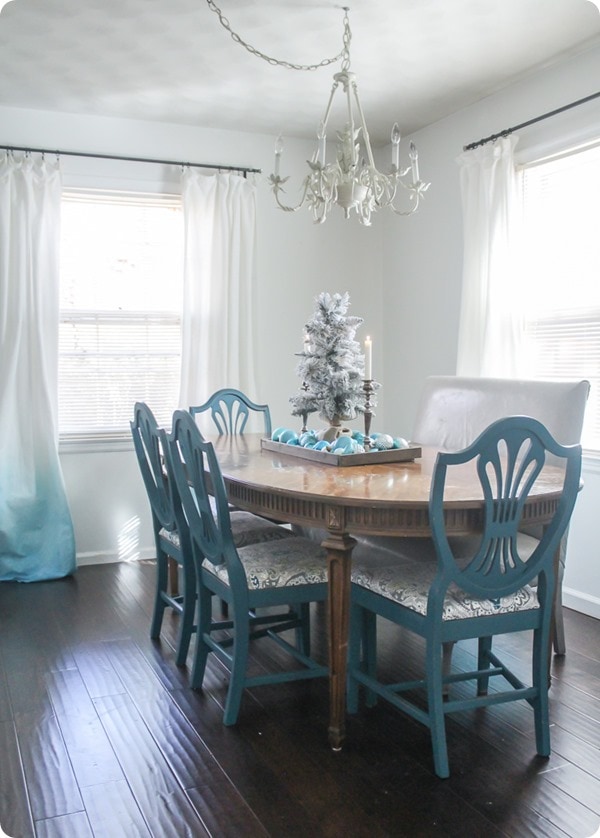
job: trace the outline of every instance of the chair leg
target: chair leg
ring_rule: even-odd
[[[210,650],[204,639],[204,636],[210,634],[212,618],[212,595],[210,591],[204,587],[199,587],[197,602],[197,634],[193,665],[190,680],[190,685],[192,689],[200,689],[202,686],[208,654]]]
[[[442,644],[442,672],[444,677],[449,676],[451,672],[452,664],[452,656],[455,644],[455,641],[447,641]],[[449,684],[443,682],[442,693],[445,699],[449,697]]]
[[[566,655],[566,646],[564,624],[564,617],[562,603],[562,587],[564,574],[566,555],[566,546],[567,540],[565,535],[561,541],[559,548],[559,553],[558,572],[554,603],[554,617],[553,640],[554,653],[559,656]]]
[[[555,598],[554,611],[553,644],[555,654],[563,657],[566,653],[566,647],[564,623],[564,618],[562,602],[562,579],[559,579],[557,586]]]
[[[311,639],[310,634],[310,603],[301,603],[298,609],[297,608],[301,621],[301,625],[295,630],[296,634],[296,646],[306,657],[310,656]],[[293,610],[290,606],[290,612]]]
[[[480,637],[478,643],[478,670],[489,669],[490,663],[489,656],[492,646],[492,636],[488,637]],[[489,679],[489,675],[483,675],[477,679],[477,695],[483,696],[488,694]]]
[[[363,633],[365,653],[365,671],[369,678],[375,679],[377,668],[377,630],[376,613],[364,609],[364,624]],[[371,707],[375,706],[377,702],[377,694],[371,690],[367,689],[365,699],[366,706]]]
[[[440,650],[438,643],[434,643],[429,637],[427,641],[426,662],[427,696],[429,721],[435,772],[440,778],[448,778],[449,772],[445,724],[443,685],[443,655]]]
[[[180,624],[177,647],[176,662],[177,667],[185,665],[194,626],[194,621],[196,609],[196,597],[195,592],[196,588],[194,572],[184,566],[182,575],[183,583],[183,607]]]
[[[233,725],[237,722],[242,700],[248,663],[249,645],[249,617],[248,613],[241,615],[237,614],[234,607],[235,634],[232,665],[230,675],[230,679],[223,719],[223,724],[227,726]]]
[[[160,635],[164,611],[166,604],[161,595],[161,593],[167,590],[168,578],[168,558],[165,553],[157,549],[157,563],[156,584],[155,599],[150,631],[150,637],[153,639],[158,639]]]
[[[549,711],[548,690],[549,690],[547,665],[549,648],[549,640],[543,628],[534,630],[532,674],[533,686],[537,688],[537,696],[531,701],[534,713],[537,754],[546,757],[550,756],[551,751],[550,740]]]

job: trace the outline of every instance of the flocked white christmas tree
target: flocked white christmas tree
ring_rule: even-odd
[[[297,373],[302,382],[302,389],[289,399],[292,405],[292,415],[299,416],[318,411],[322,419],[332,425],[354,418],[362,409],[364,401],[363,381],[364,373],[364,358],[360,345],[354,338],[356,331],[364,319],[346,315],[349,304],[349,294],[322,292],[316,299],[315,311],[306,324],[304,350],[300,355]]]

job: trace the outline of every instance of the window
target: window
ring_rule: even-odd
[[[59,348],[59,426],[61,437],[90,438],[129,437],[129,424],[135,401],[147,401],[160,423],[169,423],[178,398],[181,354],[181,323],[183,276],[183,220],[179,196],[68,191],[63,194],[61,226],[61,282]]]
[[[600,450],[600,236],[599,231],[600,207],[600,144],[527,166],[523,171],[524,241],[525,254],[523,279],[525,346],[533,377],[544,379],[588,378],[591,386],[582,441],[585,448]]]

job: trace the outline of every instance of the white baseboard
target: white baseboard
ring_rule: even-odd
[[[582,592],[563,586],[562,597],[563,605],[574,610],[600,620],[600,598],[586,594]]]
[[[151,559],[156,558],[156,549],[152,547],[140,549],[134,556],[130,555],[126,557],[122,556],[115,552],[108,551],[94,552],[77,553],[76,559],[78,567],[89,565],[113,563],[123,561],[131,561]]]

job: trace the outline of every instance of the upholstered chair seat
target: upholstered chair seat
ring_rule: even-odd
[[[255,544],[237,549],[238,555],[245,572],[247,584],[250,590],[269,589],[291,586],[327,583],[326,551],[307,538],[297,537],[284,541],[280,540]],[[225,584],[229,585],[229,574],[225,564],[214,565],[205,559],[202,566]]]
[[[393,553],[388,551],[358,549],[352,568],[352,582],[379,595],[425,616],[427,612],[428,596],[438,569],[437,557],[432,539],[405,538]],[[447,590],[443,605],[442,620],[453,620],[526,610],[539,607],[536,591],[532,586],[526,585],[506,596],[494,600],[478,598],[468,594],[452,583]],[[458,567],[464,568],[476,552],[479,541],[476,537],[449,538],[450,547]],[[519,555],[525,562],[533,552],[538,542],[534,538],[524,535],[519,540]]]
[[[231,514],[231,528],[234,541],[237,547],[244,547],[258,543],[282,540],[295,537],[295,533],[286,527],[271,522],[261,517],[248,512],[234,510]],[[162,527],[160,531],[161,538],[168,540],[175,548],[180,548],[180,538],[177,530],[170,531]]]

